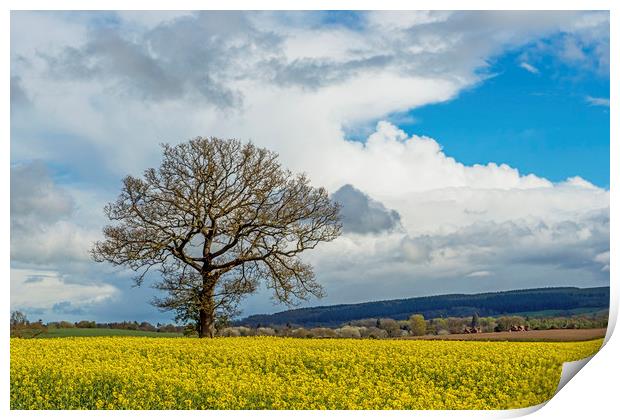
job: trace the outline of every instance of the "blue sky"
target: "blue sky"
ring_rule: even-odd
[[[479,85],[464,91],[454,100],[413,110],[407,113],[414,122],[400,125],[405,131],[440,139],[447,154],[466,164],[490,162],[504,162],[524,173],[534,173],[556,182],[577,174],[601,187],[609,188],[609,106],[592,104],[587,98],[609,98],[609,77],[592,71],[567,66],[546,56],[534,64],[540,73],[533,73],[521,67],[519,57],[524,51],[508,53],[491,61],[488,71],[490,77]]]
[[[105,12],[12,12],[11,23],[11,305],[46,319],[148,320],[167,321],[173,317],[147,304],[154,292],[149,287],[131,288],[131,271],[92,262],[87,252],[108,222],[101,209],[117,197],[122,177],[159,165],[161,141],[175,144],[196,136],[235,137],[277,151],[284,166],[306,175],[345,203],[348,227],[340,238],[306,255],[328,296],[301,304],[333,304],[443,293],[472,292],[551,286],[597,286],[609,284],[609,13],[603,12]],[[272,303],[269,290],[263,289],[242,302],[242,313],[270,312],[286,308]]]
[[[609,188],[610,135],[609,106],[609,74],[586,67],[569,65],[549,54],[537,54],[529,70],[521,66],[524,55],[536,49],[536,45],[528,45],[488,60],[488,66],[481,70],[483,80],[459,93],[456,98],[436,104],[431,104],[393,115],[391,120],[407,133],[428,136],[440,140],[446,154],[467,165],[491,162],[504,162],[525,174],[534,173],[555,182],[578,175],[603,188]],[[374,126],[348,127],[349,137],[362,142]],[[562,36],[542,41],[552,44]]]

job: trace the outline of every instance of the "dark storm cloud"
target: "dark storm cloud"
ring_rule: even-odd
[[[332,194],[332,199],[342,205],[341,212],[344,232],[348,232],[364,234],[369,233],[377,233],[394,230],[400,226],[400,215],[394,210],[389,210],[381,203],[372,199],[364,193],[350,185],[348,183]]]

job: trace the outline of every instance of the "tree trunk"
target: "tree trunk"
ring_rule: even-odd
[[[199,326],[198,333],[200,338],[208,337],[213,338],[215,331],[215,312],[214,295],[213,297],[215,283],[214,280],[205,274],[203,277],[203,291],[201,297],[201,304],[199,312]]]
[[[199,310],[200,323],[198,332],[201,339],[207,337],[212,339],[215,333],[214,323],[215,325],[214,313],[209,313],[208,309],[204,309],[204,307]]]

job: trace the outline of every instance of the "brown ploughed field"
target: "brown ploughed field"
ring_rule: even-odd
[[[483,333],[461,334],[437,335],[429,335],[414,337],[404,337],[401,339],[436,340],[465,340],[488,341],[545,341],[552,342],[575,341],[585,341],[604,337],[606,332],[606,328],[599,328],[597,329],[566,329],[544,330],[536,330],[513,332],[501,332]]]

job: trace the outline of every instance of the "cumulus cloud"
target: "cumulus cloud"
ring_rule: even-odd
[[[56,185],[44,163],[37,161],[11,166],[10,190],[11,196],[11,261],[16,262],[44,265],[88,260],[88,250],[91,242],[96,237],[95,233],[76,224],[71,219],[76,210],[76,203],[67,190]]]
[[[437,140],[424,136],[409,136],[403,131],[389,122],[379,120],[375,132],[370,135],[364,143],[352,142],[345,143],[348,148],[347,157],[348,165],[339,170],[343,177],[355,180],[355,184],[375,197],[406,196],[412,193],[451,188],[468,187],[478,189],[526,189],[552,186],[549,181],[531,174],[523,175],[516,169],[504,164],[489,163],[485,165],[478,164],[467,166],[446,155]]]
[[[378,233],[386,231],[391,231],[400,226],[400,215],[394,210],[389,210],[381,203],[372,199],[361,191],[349,184],[342,187],[332,194],[332,199],[342,205],[340,214],[341,214],[344,232],[350,232],[363,234],[368,233]]]

